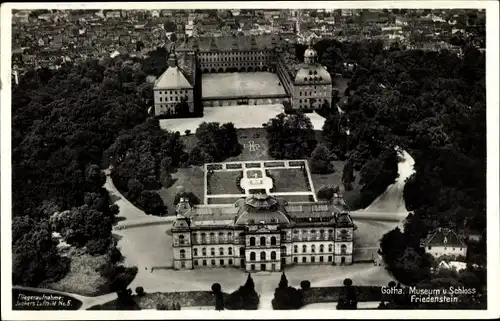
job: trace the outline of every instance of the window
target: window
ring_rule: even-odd
[[[274,237],[271,237],[271,245],[276,245],[276,237],[272,236]]]
[[[207,261],[205,260],[203,260],[202,264],[203,262],[203,266],[207,266]]]
[[[229,265],[233,265],[233,263],[232,259],[229,259],[228,263]]]
[[[216,263],[215,259],[212,259],[211,261],[211,265],[214,266],[216,265]]]
[[[245,254],[245,248],[244,247],[240,247],[239,251],[240,255],[240,256],[244,256]]]
[[[210,233],[210,242],[215,242],[215,234],[214,233]]]
[[[452,251],[455,251],[455,248],[452,248]]]
[[[180,267],[183,268],[185,268],[185,261],[181,261]]]
[[[329,229],[328,232],[329,235],[333,235],[333,230],[331,229]]]
[[[195,249],[193,249],[193,256],[197,256],[198,255],[198,251],[195,247]]]
[[[222,232],[218,234],[218,237],[220,243],[223,239],[223,233]]]
[[[250,259],[251,261],[255,261],[256,260],[256,256],[255,252],[251,252],[250,255]]]
[[[344,244],[342,244],[341,247],[341,254],[346,254],[347,250],[347,246]]]
[[[260,244],[261,246],[265,246],[266,244],[266,238],[264,237],[260,237]]]
[[[184,244],[184,235],[180,235],[179,238],[179,244],[182,244],[180,245]]]
[[[315,247],[314,243],[311,247],[311,252],[314,253],[315,253]]]
[[[219,250],[219,255],[222,256],[224,255],[224,248],[221,247]]]
[[[255,237],[251,237],[250,240],[250,246],[255,246]]]
[[[266,259],[266,252],[262,251],[260,254],[260,259],[261,261],[265,261]]]
[[[302,96],[302,91],[299,91],[299,96]]]
[[[232,252],[232,248],[230,248],[232,247],[228,248],[228,254],[230,255],[234,254]]]
[[[194,266],[198,266],[199,265],[199,261],[198,260],[194,260]]]
[[[308,246],[304,245],[302,247],[302,252],[305,253],[306,253],[307,249],[307,247]]]
[[[223,266],[224,266],[224,261],[222,258],[220,261],[220,265]]]
[[[202,255],[205,256],[206,256],[206,248],[202,248]]]
[[[328,248],[328,252],[332,252],[333,250],[333,245],[331,244],[329,244]]]
[[[302,99],[299,99],[299,103],[302,103]]]
[[[428,248],[430,251],[432,247],[430,246],[428,246]]]
[[[228,234],[228,240],[231,241],[232,241],[232,234],[230,231]]]
[[[180,257],[181,259],[185,259],[185,250],[183,249],[181,250],[180,251]]]
[[[324,246],[322,243],[320,246],[319,252],[322,253],[324,252]]]
[[[161,98],[160,96],[159,101],[162,102],[162,97]]]
[[[277,252],[273,251],[271,253],[271,260],[276,260],[276,253]]]
[[[215,248],[211,248],[211,255],[214,256],[215,256]]]
[[[294,263],[298,263],[298,258],[296,257],[294,257]]]
[[[298,246],[296,245],[294,245],[294,253],[298,253]]]
[[[332,262],[332,256],[328,256],[328,262]]]
[[[203,233],[201,235],[201,242],[204,243],[206,242],[206,235],[207,234]]]
[[[320,256],[319,260],[321,261],[319,262],[324,262],[324,257],[322,256]]]
[[[311,262],[314,263],[315,262],[315,258],[313,255],[311,258]]]
[[[276,269],[276,264],[272,264],[272,271],[275,271]]]
[[[253,264],[251,264],[251,270],[254,271],[255,269],[255,265]]]
[[[302,257],[302,262],[305,263],[306,263],[307,260],[306,257]]]
[[[324,236],[324,230],[320,230],[320,237],[323,238]]]

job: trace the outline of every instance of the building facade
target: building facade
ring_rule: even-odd
[[[323,202],[313,203],[288,203],[265,194],[258,194],[238,200],[234,205],[204,205],[192,206],[187,199],[181,199],[177,207],[177,218],[172,228],[174,269],[191,269],[209,267],[226,267],[241,268],[247,271],[279,271],[285,266],[299,264],[352,264],[353,252],[353,236],[355,227],[342,199],[338,198],[330,203]]]
[[[254,72],[264,71],[276,73],[280,83],[285,89],[286,95],[271,97],[225,97],[215,102],[209,101],[203,102],[204,106],[220,106],[232,103],[262,104],[288,101],[294,110],[310,111],[332,106],[332,84],[331,77],[326,68],[318,63],[318,54],[311,46],[306,50],[303,63],[288,64],[283,59],[284,41],[279,35],[262,35],[256,36],[234,35],[215,37],[192,37],[187,39],[177,48],[172,51],[168,69],[158,80],[154,90],[156,116],[163,115],[182,116],[178,104],[181,98],[188,102],[190,111],[197,100],[196,96],[189,95],[193,92],[202,91],[198,88],[201,82],[197,80],[198,73]],[[184,57],[182,66],[178,63],[179,57]]]
[[[443,255],[462,256],[465,258],[467,253],[467,246],[460,236],[459,236],[452,230],[448,228],[439,228],[428,235],[426,239],[422,241],[421,246],[425,248],[425,252],[437,258]]]

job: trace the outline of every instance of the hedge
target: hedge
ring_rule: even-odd
[[[303,301],[304,305],[315,303],[319,303],[338,302],[341,293],[343,293],[345,286],[337,286],[335,287],[311,287],[309,290],[303,291]],[[358,296],[358,302],[364,302],[381,301],[383,296],[380,286],[352,286],[356,289]]]

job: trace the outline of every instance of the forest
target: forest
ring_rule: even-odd
[[[107,255],[109,264],[102,267],[102,275],[115,285],[120,282],[120,274],[129,274],[126,279],[135,272],[119,265],[120,255],[111,232],[118,209],[110,204],[109,195],[103,187],[105,177],[102,171],[103,154],[115,141],[122,131],[130,130],[147,119],[147,92],[151,90],[145,82],[146,75],[138,64],[132,65],[119,58],[99,61],[90,61],[77,65],[65,64],[58,70],[53,71],[46,68],[31,71],[22,77],[18,86],[14,86],[12,92],[12,204],[13,284],[34,286],[59,280],[68,272],[71,258],[60,256],[56,241],[51,235],[56,231],[71,245],[90,255]]]
[[[335,149],[337,157],[342,157],[353,163],[354,167],[361,170],[361,178],[364,188],[383,190],[396,178],[394,157],[388,157],[387,148],[399,147],[405,150],[414,158],[416,173],[408,180],[404,190],[404,198],[407,207],[412,213],[408,218],[403,231],[393,231],[385,236],[381,244],[381,249],[390,270],[406,285],[425,280],[430,283],[435,278],[428,275],[430,267],[420,245],[420,240],[437,227],[451,227],[458,231],[477,231],[483,235],[479,244],[470,243],[474,249],[467,259],[470,273],[485,282],[482,270],[476,273],[470,272],[472,263],[484,267],[486,256],[486,115],[485,55],[473,47],[464,46],[464,55],[460,57],[447,51],[429,52],[418,50],[400,50],[396,47],[385,51],[377,41],[363,44],[343,44],[333,41],[324,41],[316,44],[321,60],[328,61],[331,66],[338,66],[337,61],[353,61],[356,65],[346,91],[348,100],[344,108],[345,114],[340,114],[333,107],[323,130],[323,137],[331,149]],[[345,127],[349,127],[349,136],[345,132]]]

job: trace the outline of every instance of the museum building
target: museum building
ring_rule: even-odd
[[[243,102],[250,105],[289,102],[292,109],[299,110],[316,110],[332,104],[332,81],[329,72],[318,61],[318,54],[311,46],[305,51],[303,64],[294,59],[286,60],[283,55],[291,56],[284,42],[279,35],[260,35],[256,36],[238,35],[213,37],[192,37],[187,39],[178,47],[171,50],[168,69],[159,77],[154,86],[154,95],[155,115],[181,115],[181,100],[187,102],[191,113],[195,104],[201,104],[206,107],[212,107],[237,104]],[[279,79],[279,85],[285,89],[286,95],[242,96],[221,97],[215,101],[191,95],[201,83],[197,78],[203,74],[212,73],[250,72],[265,71],[276,73]]]
[[[234,204],[206,205],[191,205],[187,199],[182,198],[177,206],[177,216],[172,228],[174,269],[192,269],[210,267],[228,267],[241,268],[247,271],[279,271],[285,266],[299,264],[329,264],[333,265],[352,264],[353,258],[353,235],[355,227],[342,198],[337,197],[331,202],[310,202],[290,203],[266,194],[257,194],[237,200]]]

